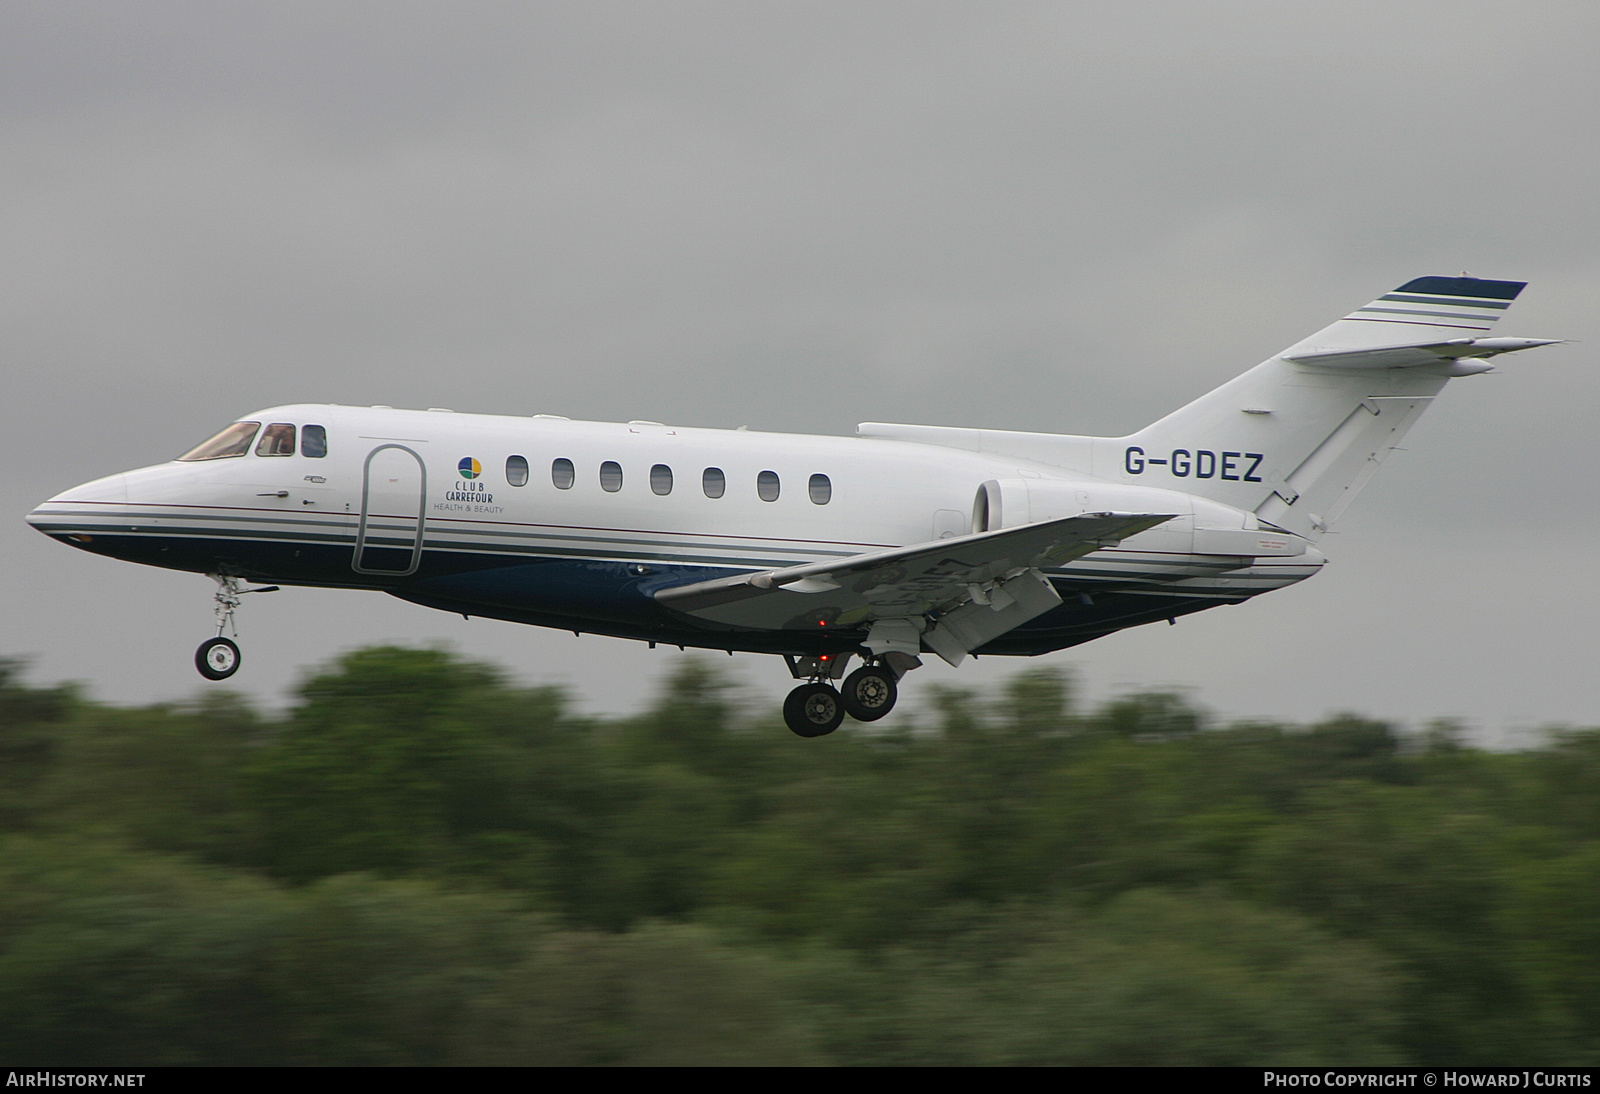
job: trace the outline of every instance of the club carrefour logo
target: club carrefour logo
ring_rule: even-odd
[[[487,483],[478,480],[484,471],[480,462],[473,457],[463,457],[457,465],[459,478],[454,484],[454,488],[445,492],[444,501],[435,508],[465,509],[469,507],[459,505],[449,506],[443,503],[475,503],[471,511],[500,511],[483,509],[494,500]]]

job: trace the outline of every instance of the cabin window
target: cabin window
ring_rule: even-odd
[[[516,487],[521,487],[526,485],[529,479],[529,465],[527,459],[520,455],[509,455],[506,461],[506,479],[509,485]]]
[[[724,473],[720,468],[709,467],[704,470],[702,477],[702,484],[705,495],[709,498],[720,498],[724,495],[726,487],[726,481]]]
[[[553,461],[551,471],[553,485],[557,488],[563,490],[570,489],[575,483],[575,469],[571,460],[564,458],[558,458]]]
[[[327,443],[325,427],[321,425],[309,424],[302,428],[301,435],[301,454],[308,458],[324,458],[327,453]]]
[[[178,458],[183,461],[199,461],[242,456],[246,454],[260,427],[260,422],[236,422],[224,430]]]
[[[620,464],[614,461],[606,461],[601,464],[600,471],[600,482],[602,489],[608,492],[617,492],[622,488],[623,480],[623,472]]]
[[[295,425],[287,423],[274,423],[266,426],[256,447],[256,455],[261,456],[293,456],[295,449]]]
[[[827,474],[811,474],[808,485],[809,498],[815,505],[827,505],[831,499],[831,482]]]
[[[757,479],[757,490],[759,498],[766,502],[772,502],[778,499],[780,492],[780,482],[778,474],[770,470],[764,470],[759,473]]]
[[[670,494],[673,487],[673,473],[669,466],[662,464],[657,464],[652,467],[650,474],[650,487],[655,494],[664,496]]]

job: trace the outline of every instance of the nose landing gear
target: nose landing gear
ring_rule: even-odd
[[[219,681],[231,676],[238,670],[243,656],[234,640],[223,636],[223,630],[230,630],[237,639],[237,631],[234,614],[240,603],[240,597],[248,593],[278,591],[278,585],[254,589],[243,589],[239,578],[213,574],[213,578],[219,585],[214,597],[217,622],[217,635],[201,644],[195,654],[195,665],[200,674],[208,680]]]

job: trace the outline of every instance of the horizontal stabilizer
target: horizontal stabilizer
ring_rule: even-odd
[[[1382,369],[1405,368],[1444,363],[1465,358],[1480,359],[1540,346],[1559,344],[1562,339],[1496,338],[1458,338],[1441,341],[1397,344],[1356,349],[1296,351],[1286,354],[1284,359],[1317,367],[1347,369]]]
[[[1170,520],[1174,514],[1102,513],[1081,515],[808,564],[664,589],[653,594],[660,604],[717,624],[768,629],[811,629],[830,626],[859,626],[878,619],[918,619],[934,611],[950,612],[967,603],[977,603],[1001,613],[1015,601],[1004,590],[1005,581],[1031,569],[1062,564]]]

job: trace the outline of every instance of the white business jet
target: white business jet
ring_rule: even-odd
[[[931,653],[955,666],[970,654],[1039,655],[1122,629],[1245,600],[1314,575],[1326,559],[1314,546],[1449,379],[1490,371],[1487,358],[1556,341],[1488,336],[1524,283],[1459,276],[1416,278],[1143,430],[1121,439],[867,422],[846,438],[519,417],[315,404],[280,406],[250,414],[172,462],[103,478],[52,497],[26,517],[39,531],[75,547],[122,559],[213,576],[219,628],[196,652],[197,669],[210,680],[227,679],[241,664],[232,619],[247,582],[369,589],[449,612],[673,645],[780,654],[798,681],[783,707],[788,727],[805,738],[831,733],[846,715],[870,722],[892,709],[901,677]]]

